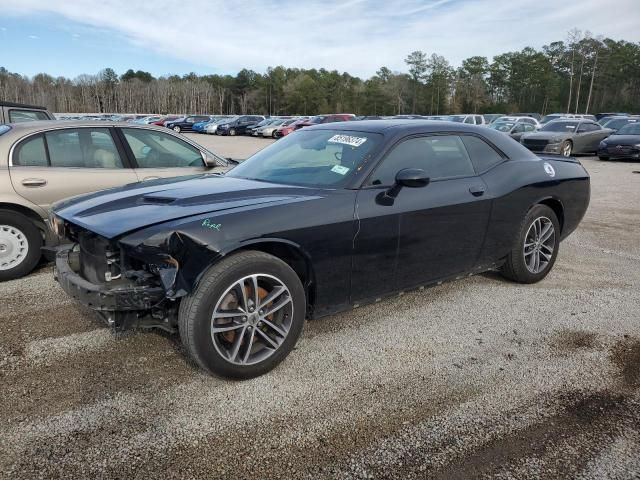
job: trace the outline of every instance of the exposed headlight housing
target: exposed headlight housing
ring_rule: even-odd
[[[65,238],[65,227],[64,220],[57,216],[52,212],[50,211],[48,221],[49,227],[52,233],[59,238]]]

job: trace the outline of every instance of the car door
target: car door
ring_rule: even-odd
[[[602,128],[600,125],[594,122],[595,123],[588,123],[588,130],[592,137],[592,141],[590,145],[590,151],[595,152],[598,150],[599,145],[601,141],[608,137],[611,133],[609,129]]]
[[[57,129],[30,136],[20,141],[14,148],[9,168],[12,183],[17,193],[28,200],[46,209],[54,202],[72,196],[136,182],[137,176],[127,163],[126,158],[115,142],[110,128],[85,127]]]
[[[393,148],[370,177],[368,184],[358,195],[356,216],[360,219],[359,232],[354,243],[352,298],[354,302],[378,296],[389,291],[411,288],[470,270],[475,265],[482,246],[490,211],[490,200],[485,196],[486,186],[476,173],[461,138],[456,135],[430,135],[405,139]],[[432,179],[425,188],[403,188],[392,201],[385,200],[385,193],[392,184],[398,171],[406,168],[422,168]]]
[[[160,178],[189,175],[204,173],[211,170],[205,164],[201,151],[189,143],[171,134],[153,129],[123,127],[119,129],[122,140],[129,155],[134,161],[135,172],[141,181]]]
[[[599,142],[607,135],[602,135],[606,131],[597,126],[593,123],[589,122],[581,122],[577,129],[577,135],[580,140],[580,152],[592,152],[597,150]]]

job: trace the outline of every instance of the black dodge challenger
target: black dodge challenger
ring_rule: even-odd
[[[70,199],[54,205],[49,222],[54,232],[68,242],[57,251],[55,275],[65,292],[97,311],[113,328],[154,327],[178,332],[188,352],[201,367],[222,377],[251,378],[269,371],[287,356],[301,334],[305,318],[317,318],[415,288],[497,268],[516,282],[531,283],[542,280],[554,266],[560,242],[578,226],[590,201],[590,177],[579,162],[569,157],[538,157],[502,133],[485,128],[447,122],[391,120],[336,123],[305,128],[268,147],[222,175],[213,174],[145,182]]]

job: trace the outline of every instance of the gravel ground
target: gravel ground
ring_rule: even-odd
[[[24,279],[0,284],[2,328],[0,342],[0,477],[5,478],[467,478],[639,478],[640,472],[640,177],[638,164],[581,159],[592,175],[592,204],[579,230],[563,243],[554,271],[541,283],[529,286],[511,284],[492,272],[428,289],[309,323],[296,349],[278,369],[253,381],[235,382],[207,377],[186,359],[177,338],[166,334],[137,332],[114,336],[89,311],[69,300],[53,280],[48,266]],[[197,136],[198,140],[225,156],[244,155],[269,140]]]

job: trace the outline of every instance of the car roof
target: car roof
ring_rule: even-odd
[[[1,136],[0,140],[8,138],[17,139],[33,133],[42,132],[64,128],[85,128],[89,127],[98,128],[107,128],[116,126],[126,128],[146,128],[166,132],[166,128],[157,126],[152,124],[145,124],[116,121],[74,120],[47,120],[45,121],[33,121],[5,124],[11,128]]]
[[[42,106],[38,106],[34,105],[17,103],[13,102],[1,101],[0,99],[0,107],[11,107],[28,108],[35,109],[46,110],[46,107]]]
[[[443,132],[441,131],[462,132],[469,131],[482,132],[486,131],[486,127],[458,123],[454,122],[431,120],[424,120],[385,119],[381,120],[362,120],[355,122],[339,122],[316,125],[308,128],[316,129],[343,130],[360,131],[369,133],[388,133],[402,130],[420,132]]]

